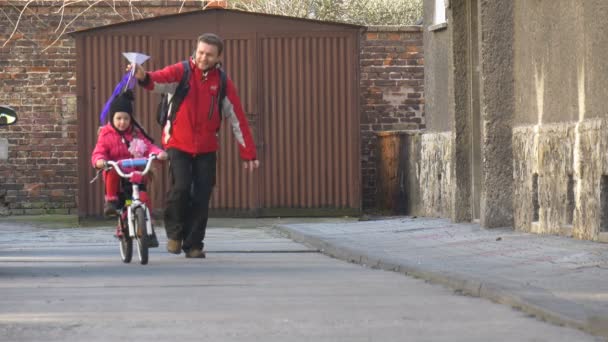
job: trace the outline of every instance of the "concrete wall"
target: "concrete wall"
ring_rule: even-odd
[[[453,66],[452,62],[451,39],[453,32],[450,25],[437,25],[433,22],[435,1],[424,1],[424,8],[425,83],[425,94],[426,130],[418,134],[408,137],[414,147],[410,147],[416,152],[409,155],[416,160],[409,161],[409,166],[416,171],[409,173],[408,184],[418,184],[408,192],[409,214],[413,215],[437,217],[453,217],[454,201],[453,197],[454,191],[453,168],[454,153],[453,149],[454,141],[454,97],[453,76],[450,72]]]
[[[433,26],[434,1],[424,1],[424,36],[425,58],[425,92],[432,95],[425,98],[426,125],[427,131],[440,132],[450,131],[453,120],[453,116],[449,104],[450,100],[448,83],[450,72],[449,66],[450,52],[450,27],[429,31],[429,27]]]
[[[520,1],[515,1],[515,25],[514,44],[515,104],[513,145],[515,193],[514,200],[515,229],[540,233],[571,235],[579,238],[605,240],[606,205],[607,145],[608,130],[607,119],[608,64],[604,61],[608,53],[608,2],[599,0],[573,2],[565,0],[553,1]]]
[[[448,21],[445,27],[434,25],[433,18],[435,1],[428,0],[424,2],[425,20],[425,74],[426,106],[428,134],[435,135],[427,141],[443,141],[438,132],[451,132],[446,146],[434,143],[433,148],[447,148],[451,153],[447,156],[450,167],[446,184],[450,189],[450,211],[447,216],[456,221],[465,221],[478,217],[483,227],[499,227],[512,225],[512,164],[511,135],[513,111],[513,60],[512,56],[513,26],[513,3],[508,1],[488,0],[484,1],[452,0],[447,11]],[[436,150],[435,154],[440,154],[442,150]]]
[[[479,175],[477,175],[477,184],[473,173],[479,173],[480,144],[479,77],[479,72],[475,69],[478,64],[478,50],[469,51],[478,47],[477,32],[470,32],[477,28],[477,17],[470,12],[476,12],[476,7],[472,8],[471,2],[459,1],[452,1],[448,14],[448,19],[451,45],[449,62],[448,66],[452,72],[449,76],[450,98],[450,110],[453,120],[451,124],[453,133],[452,160],[453,167],[452,174],[453,183],[452,196],[452,210],[451,217],[455,222],[468,221],[479,217],[479,189],[474,188],[479,184]]]
[[[559,0],[450,0],[448,27],[439,32],[425,32],[427,127],[429,131],[420,136],[420,176],[432,174],[434,169],[444,169],[447,160],[450,164],[449,190],[441,193],[452,196],[451,218],[456,221],[470,219],[473,206],[462,205],[474,199],[475,185],[478,181],[480,222],[483,227],[512,226],[519,230],[544,234],[561,234],[586,239],[608,241],[608,112],[608,63],[604,62],[608,54],[608,2],[601,0],[581,1]],[[435,212],[445,216],[445,208],[428,198],[444,184],[429,182],[430,176],[418,179],[421,185],[420,202],[440,208]],[[425,4],[426,27],[430,22],[435,1],[427,0]],[[478,142],[481,147],[479,154],[479,173],[475,174],[475,153],[470,153]],[[452,154],[442,161],[432,157],[442,155],[443,148]],[[451,132],[442,140],[439,131]],[[419,212],[425,212],[424,205]]]
[[[480,96],[481,122],[481,167],[480,222],[482,226],[490,228],[512,226],[513,222],[512,198],[513,188],[512,172],[513,168],[512,135],[514,104],[513,49],[513,2],[500,0],[478,0],[479,36]]]
[[[514,120],[516,125],[576,121],[578,117],[578,83],[581,79],[577,76],[584,66],[584,39],[582,10],[583,4],[577,1],[522,1],[515,1],[515,47],[516,111]]]
[[[606,117],[605,106],[605,98],[608,87],[608,64],[604,61],[608,53],[608,31],[606,27],[608,20],[608,2],[600,0],[578,1],[557,0],[553,1],[530,1],[520,0],[515,2],[515,51],[516,105],[515,124],[519,125],[573,121],[579,121],[581,114],[585,119]]]

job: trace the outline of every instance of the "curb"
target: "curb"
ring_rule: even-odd
[[[578,329],[594,335],[603,337],[608,339],[608,317],[600,314],[594,314],[581,308],[581,305],[556,297],[546,290],[529,286],[523,286],[516,284],[505,285],[485,280],[475,279],[468,275],[451,272],[436,272],[406,263],[402,261],[382,259],[346,246],[341,246],[339,242],[333,243],[312,234],[307,234],[287,226],[275,225],[272,229],[296,242],[307,245],[319,250],[323,254],[348,262],[383,270],[396,272],[445,286],[459,292],[473,296],[488,299],[494,302],[510,306],[541,319],[554,324]]]

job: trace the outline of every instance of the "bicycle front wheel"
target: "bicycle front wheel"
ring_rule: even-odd
[[[148,263],[148,255],[149,257],[148,248],[148,237],[146,227],[146,217],[145,212],[143,208],[140,207],[135,209],[134,216],[135,230],[137,235],[138,257],[139,255],[140,264],[144,265]]]

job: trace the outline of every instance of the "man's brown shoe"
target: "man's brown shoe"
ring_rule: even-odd
[[[192,248],[186,254],[186,258],[206,258],[206,256],[205,252],[202,251],[202,249]]]
[[[176,254],[180,254],[181,252],[182,242],[181,240],[177,240],[169,239],[167,243],[167,250],[169,253]]]

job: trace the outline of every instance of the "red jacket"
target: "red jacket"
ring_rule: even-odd
[[[127,147],[126,143],[122,141],[122,137],[109,122],[99,130],[97,143],[92,154],[91,161],[94,168],[98,159],[114,161],[124,159],[133,158]],[[143,157],[147,157],[152,153],[159,154],[163,150],[150,142],[142,133],[136,134],[137,138],[142,139],[148,148]],[[124,138],[130,143],[133,139],[133,125],[124,134]]]
[[[190,88],[171,123],[172,129],[163,128],[162,141],[165,149],[175,148],[187,153],[198,154],[218,151],[219,146],[217,132],[221,123],[217,104],[219,93],[220,74],[218,69],[213,68],[204,77],[202,70],[198,69],[191,58],[189,59],[191,70],[189,82]],[[228,78],[226,88],[226,96],[222,105],[223,120],[230,124],[239,149],[240,155],[243,160],[256,160],[256,150],[247,120],[235,87],[232,81]],[[146,89],[158,92],[166,92],[176,88],[185,70],[181,62],[153,72],[148,72],[142,84]]]

